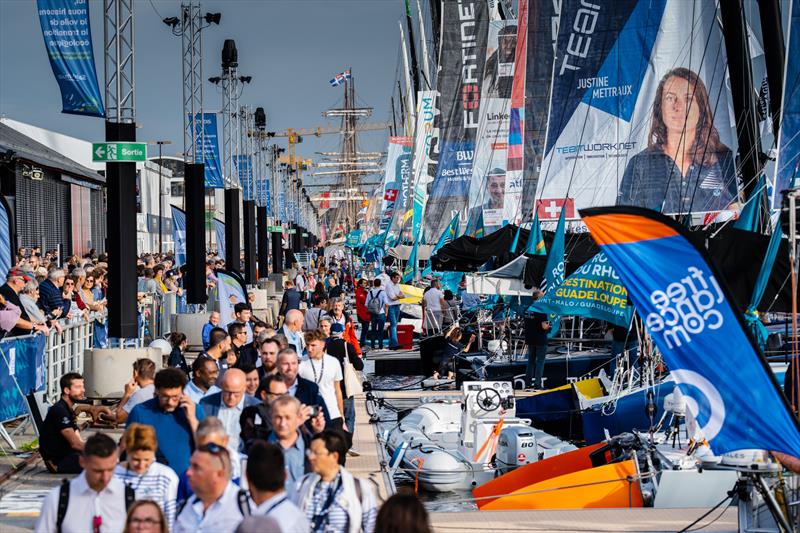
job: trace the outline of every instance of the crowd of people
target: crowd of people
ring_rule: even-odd
[[[381,505],[374,482],[354,476],[346,467],[347,458],[360,455],[353,442],[356,420],[355,395],[362,391],[359,372],[363,369],[366,344],[383,345],[382,325],[390,318],[389,346],[397,345],[398,300],[404,298],[397,275],[383,275],[369,292],[366,279],[355,281],[342,266],[314,272],[320,280],[302,271],[286,285],[279,324],[268,324],[255,316],[249,303],[237,303],[229,320],[212,311],[198,335],[204,345],[192,360],[185,332],[169,334],[170,354],[164,354],[165,367],[159,371],[154,361],[145,358],[134,361],[129,380],[121,384],[122,398],[116,405],[94,406],[86,402],[83,376],[69,372],[60,378],[61,398],[46,412],[39,449],[49,471],[59,474],[78,474],[49,493],[35,528],[37,532],[175,531],[396,532],[429,532],[425,510],[414,495],[396,495]],[[150,295],[166,288],[164,258],[151,268],[144,257],[140,290]],[[100,431],[85,439],[79,416],[86,414],[90,423],[125,427],[120,439]],[[385,277],[387,294],[373,295]],[[300,295],[298,305],[293,305],[292,288]],[[361,341],[357,338],[357,324],[361,324]],[[216,266],[210,265],[209,285]]]

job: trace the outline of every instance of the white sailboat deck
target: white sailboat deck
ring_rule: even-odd
[[[481,511],[441,512],[431,513],[430,520],[436,532],[479,532],[502,531],[537,532],[670,532],[680,531],[709,510],[704,508],[674,509],[632,508],[627,509],[546,510],[528,511]],[[393,489],[382,472],[381,463],[385,459],[376,438],[375,425],[370,423],[364,394],[356,399],[356,425],[354,437],[354,447],[359,453],[359,457],[347,457],[347,468],[357,476],[372,479],[378,487],[382,498],[387,498]],[[730,507],[723,511],[716,511],[698,523],[695,528],[702,527],[703,532],[738,532],[737,508]],[[459,392],[403,391],[386,391],[372,393],[388,400],[408,400],[434,396],[458,396]]]

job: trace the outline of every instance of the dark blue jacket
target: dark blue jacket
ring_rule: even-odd
[[[312,381],[303,378],[298,375],[296,378],[297,386],[294,396],[303,404],[310,406],[318,405],[322,407],[326,424],[331,420],[324,400],[320,394],[318,385]]]
[[[50,314],[54,309],[61,308],[63,313],[59,317],[64,319],[69,312],[71,306],[70,302],[64,300],[61,290],[53,284],[51,280],[45,279],[39,286],[39,296],[38,305],[44,310],[46,314]]]

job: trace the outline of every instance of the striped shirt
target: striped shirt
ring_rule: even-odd
[[[114,476],[134,489],[136,500],[150,500],[156,502],[161,508],[171,529],[175,519],[177,494],[179,480],[174,471],[169,466],[154,462],[143,475],[139,475],[120,464],[115,468]]]
[[[345,508],[340,505],[339,499],[343,490],[343,485],[341,481],[341,476],[337,476],[332,482],[319,481],[314,488],[305,510],[305,515],[312,527],[310,531],[314,533],[341,533],[349,531],[350,527],[348,514]],[[362,522],[361,531],[368,533],[373,533],[378,510],[370,491],[364,491],[361,502],[362,512]],[[304,477],[295,487],[299,489],[305,479]],[[356,478],[354,483],[361,483]]]

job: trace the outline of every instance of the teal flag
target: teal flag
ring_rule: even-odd
[[[547,297],[564,282],[565,266],[564,251],[565,245],[565,227],[566,209],[562,209],[559,218],[551,250],[546,262],[544,277],[544,284],[542,289]],[[560,327],[560,322],[558,319],[558,315],[551,313],[550,316],[552,327],[547,336],[551,338],[557,334]],[[534,221],[538,227],[538,219]]]
[[[440,236],[434,248],[431,253],[431,257],[440,249],[448,243],[454,240],[458,233],[460,218],[460,213],[456,213]],[[422,273],[423,277],[429,276],[432,272],[430,260],[428,261],[426,266]]]
[[[632,307],[628,305],[627,291],[616,272],[608,260],[604,252],[600,252],[565,280],[560,285],[530,306],[529,310],[554,315],[572,315],[603,320],[618,325],[627,327],[631,322]]]
[[[759,178],[754,191],[750,198],[746,203],[734,225],[735,228],[743,230],[756,232],[758,229],[759,216],[761,204],[762,193],[766,185],[765,180],[765,176],[763,173]]]
[[[776,259],[782,236],[782,230],[779,223],[774,230],[756,282],[751,300],[745,312],[745,320],[754,338],[761,349],[765,348],[768,335],[768,331],[759,318],[757,309],[762,299]]]
[[[546,245],[545,244],[538,217],[538,213],[536,213],[532,222],[526,248],[525,253],[531,255],[547,255]]]
[[[517,227],[514,238],[510,246],[509,251],[510,254],[514,254],[518,245],[520,236],[521,228],[521,221],[520,223]]]
[[[362,229],[356,229],[347,234],[345,246],[351,248],[355,248],[359,246],[362,234]]]
[[[485,233],[483,214],[482,209],[478,217],[477,223],[471,236],[476,238],[480,238],[484,237]]]
[[[402,281],[404,283],[410,283],[417,277],[418,269],[418,249],[419,241],[415,241],[404,269]]]

